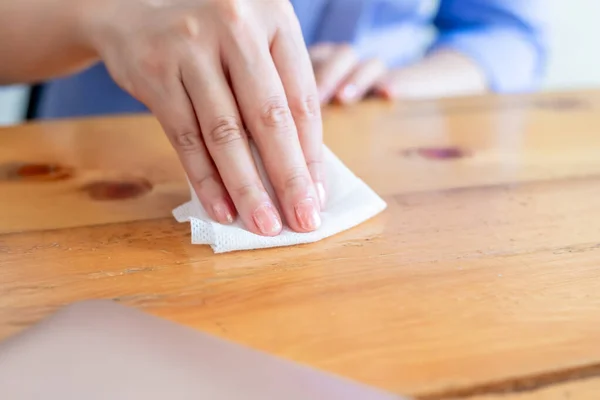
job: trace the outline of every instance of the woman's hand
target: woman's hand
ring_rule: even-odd
[[[360,60],[351,45],[318,44],[309,49],[318,86],[321,103],[325,104],[335,100],[344,104],[354,103],[365,97],[374,87],[381,78],[385,76],[386,68],[383,62],[377,59],[365,60]]]
[[[301,232],[313,231],[320,226],[320,209],[325,200],[322,165],[322,127],[319,99],[311,65],[293,9],[288,0],[94,0],[95,7],[86,11],[86,35],[118,84],[147,106],[159,120],[179,156],[191,183],[205,209],[216,220],[222,223],[231,223],[238,212],[246,227],[257,234],[272,236],[281,233],[283,216],[293,230]],[[277,196],[271,200],[261,181],[250,152],[247,132],[256,143]],[[278,202],[283,213],[281,217],[275,206]]]

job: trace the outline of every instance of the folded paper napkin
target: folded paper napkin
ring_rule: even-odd
[[[350,171],[329,149],[325,148],[324,153],[326,181],[327,204],[321,215],[322,221],[321,227],[316,231],[308,233],[297,233],[284,226],[283,232],[275,237],[264,237],[253,233],[245,229],[240,219],[231,225],[224,225],[213,221],[204,210],[195,193],[191,189],[191,201],[173,210],[173,214],[177,221],[182,222],[190,221],[192,243],[210,245],[215,253],[222,253],[234,251],[267,248],[309,243],[315,242],[351,228],[371,218],[386,209],[386,203],[361,180]],[[255,146],[252,144],[252,152],[260,174],[269,194],[273,197],[273,191]]]

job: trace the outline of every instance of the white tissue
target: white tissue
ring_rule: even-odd
[[[172,212],[177,221],[184,222],[189,221],[191,226],[191,239],[193,244],[210,245],[215,253],[222,253],[234,251],[268,248],[310,243],[318,241],[354,227],[382,212],[387,206],[383,200],[361,180],[352,173],[329,149],[324,148],[324,160],[326,179],[327,204],[321,214],[322,224],[318,230],[310,233],[297,233],[284,226],[283,232],[275,237],[266,237],[255,234],[245,229],[240,219],[231,225],[224,225],[213,221],[204,210],[195,193],[191,189],[191,201],[180,206]],[[270,195],[273,196],[273,191],[265,172],[256,148],[252,146],[253,154],[263,181]]]

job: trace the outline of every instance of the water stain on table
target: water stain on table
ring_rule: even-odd
[[[11,181],[52,181],[63,180],[71,178],[74,174],[73,168],[52,163],[23,163],[16,162],[10,163],[0,164],[0,180]]]
[[[470,155],[468,151],[457,147],[424,147],[420,148],[412,148],[406,149],[402,152],[403,156],[408,157],[413,157],[417,156],[425,159],[432,160],[447,160],[460,159],[466,157]]]
[[[83,189],[92,199],[99,201],[122,200],[136,198],[142,196],[151,191],[153,186],[148,180],[141,178],[124,181],[100,181],[92,182],[84,186]]]
[[[539,109],[547,110],[552,111],[568,111],[582,109],[591,107],[589,103],[581,99],[569,97],[556,97],[558,98],[541,99],[534,102],[535,107]]]

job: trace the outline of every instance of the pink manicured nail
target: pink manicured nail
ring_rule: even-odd
[[[321,223],[321,219],[319,213],[318,208],[312,198],[307,198],[298,203],[295,207],[295,211],[297,219],[299,224],[304,230],[308,231],[312,231],[316,230],[320,227]]]
[[[263,235],[272,236],[276,235],[280,233],[282,229],[282,224],[273,206],[269,204],[265,204],[256,209],[253,214],[253,218],[254,222],[260,231]]]
[[[220,202],[213,205],[213,210],[215,217],[217,221],[223,224],[230,224],[234,222],[233,214],[228,205]]]
[[[355,99],[358,93],[358,89],[357,89],[356,85],[350,84],[344,87],[341,93],[342,100],[347,101],[351,101]]]

